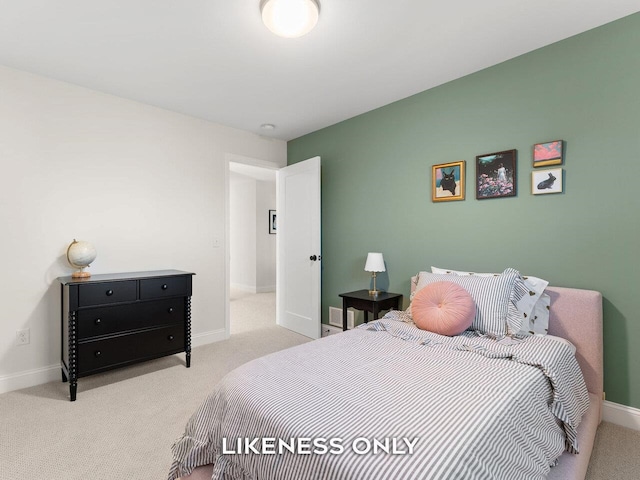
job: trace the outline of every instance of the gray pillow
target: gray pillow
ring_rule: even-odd
[[[512,300],[512,294],[517,280],[520,276],[518,271],[508,267],[503,273],[493,276],[465,276],[434,274],[430,272],[419,272],[418,281],[415,292],[432,283],[442,281],[448,281],[458,284],[467,290],[476,304],[476,311],[474,319],[469,329],[485,334],[502,337],[508,333],[508,321],[521,320]]]

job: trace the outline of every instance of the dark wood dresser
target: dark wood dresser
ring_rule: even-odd
[[[60,277],[62,302],[61,321],[62,354],[61,358],[62,380],[69,383],[71,402],[76,400],[78,378],[139,362],[186,351],[186,367],[190,367],[191,344],[190,335],[192,280],[193,273],[174,270],[157,271],[96,275],[86,278]]]

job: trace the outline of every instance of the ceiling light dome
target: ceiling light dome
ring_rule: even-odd
[[[263,22],[271,32],[279,36],[287,38],[294,38],[302,36],[310,32],[315,26],[318,20],[319,14],[319,5],[317,0],[262,0],[260,4]]]

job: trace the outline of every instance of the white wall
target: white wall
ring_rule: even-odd
[[[262,292],[271,291],[275,291],[276,281],[276,235],[269,233],[269,215],[268,210],[276,210],[276,182],[258,181],[256,183],[256,279],[257,291]]]
[[[254,293],[274,291],[276,283],[276,248],[275,235],[269,234],[269,210],[275,209],[276,203],[276,190],[275,181],[263,181],[232,172],[230,180],[230,264],[231,285],[235,288]]]
[[[251,178],[232,173],[230,185],[230,266],[231,286],[249,292],[256,293],[256,181]]]
[[[65,248],[74,238],[90,241],[97,247],[98,257],[90,269],[93,274],[175,268],[195,272],[192,308],[194,345],[221,338],[224,331],[224,246],[213,248],[214,236],[224,243],[225,187],[226,155],[234,154],[261,159],[283,167],[286,163],[286,143],[19,71],[0,67],[0,248],[3,271],[0,282],[3,307],[0,314],[0,392],[59,378],[60,338],[60,295],[56,277],[72,272],[64,259]],[[31,330],[31,344],[15,346],[16,330],[26,328]]]

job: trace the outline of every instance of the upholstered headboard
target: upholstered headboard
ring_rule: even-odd
[[[603,332],[602,299],[600,292],[589,290],[548,286],[545,291],[551,298],[549,333],[570,340],[576,347],[576,356],[583,373],[589,392],[597,395],[600,400],[603,396]],[[411,294],[415,289],[417,282],[417,277],[411,277]]]
[[[602,398],[603,392],[603,328],[602,295],[597,291],[549,286],[545,291],[551,298],[551,305],[549,327],[549,333],[570,340],[576,347],[576,356],[583,372],[588,390]]]

